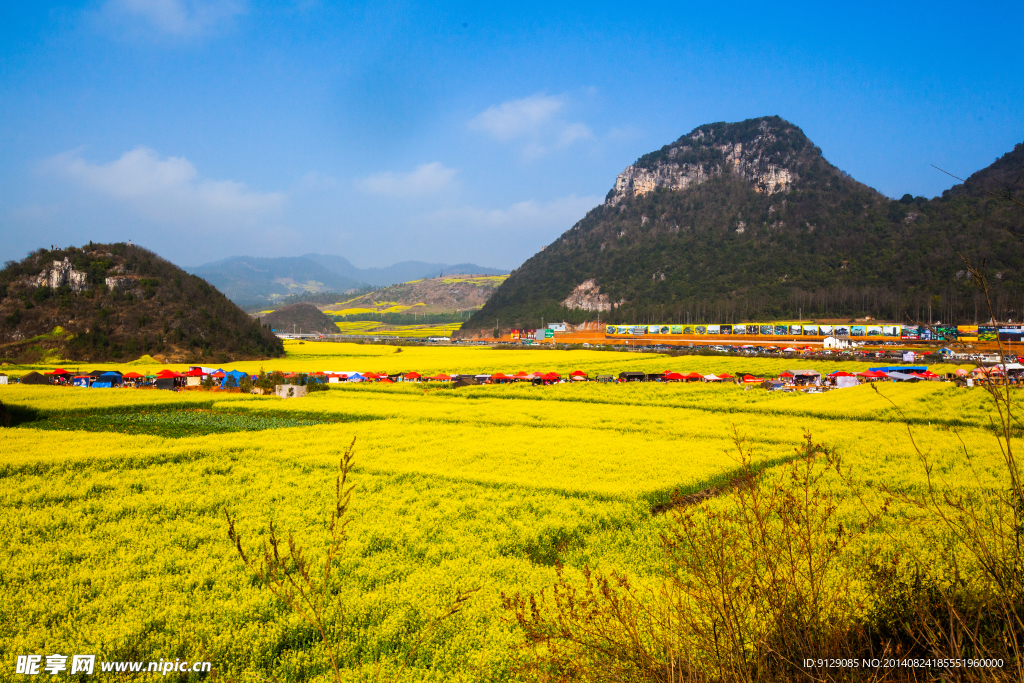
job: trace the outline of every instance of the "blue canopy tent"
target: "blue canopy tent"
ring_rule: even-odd
[[[244,372],[235,370],[231,371],[224,371],[220,371],[225,373],[225,377],[221,381],[220,387],[224,388],[229,378],[234,378],[233,386],[238,387],[242,378],[248,376],[248,374]]]
[[[100,374],[93,386],[97,386],[100,384],[107,384],[109,386],[122,384],[122,377],[121,373],[114,371],[109,371]]]

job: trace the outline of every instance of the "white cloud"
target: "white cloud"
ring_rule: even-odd
[[[188,37],[204,33],[214,26],[245,12],[247,3],[243,0],[108,0],[103,8],[103,12],[107,17],[120,23],[141,21],[163,34],[178,37]]]
[[[578,196],[573,194],[545,201],[531,199],[500,208],[483,208],[476,206],[449,207],[432,212],[416,219],[410,226],[415,232],[410,231],[409,240],[415,242],[421,250],[421,258],[456,259],[449,252],[455,246],[460,254],[457,260],[473,260],[484,265],[515,267],[547,245],[585,216],[587,211],[600,204],[603,198],[596,196]]]
[[[565,149],[576,142],[595,138],[592,130],[585,123],[566,121],[563,115],[571,102],[566,95],[555,96],[538,94],[521,99],[509,101],[489,108],[471,119],[468,126],[472,129],[488,133],[495,139],[502,142],[521,140],[521,152],[524,160],[531,161],[541,158],[553,149]]]
[[[131,207],[144,217],[162,223],[200,225],[214,227],[229,227],[243,224],[250,225],[269,214],[279,211],[286,197],[280,192],[261,193],[249,190],[243,183],[229,180],[216,180],[201,178],[195,166],[185,158],[175,157],[162,158],[153,150],[140,146],[105,164],[93,164],[83,159],[77,150],[52,157],[43,163],[43,169],[72,180],[82,187]]]
[[[586,125],[581,123],[575,123],[566,125],[558,132],[557,143],[559,147],[566,147],[578,140],[586,140],[593,139],[594,135],[590,128]]]
[[[438,162],[420,165],[410,173],[401,173],[385,172],[372,175],[356,182],[357,188],[365,192],[403,198],[427,196],[436,194],[454,185],[455,169],[448,168]]]
[[[469,123],[471,128],[487,132],[499,140],[509,140],[514,138],[539,132],[566,105],[565,98],[558,96],[548,96],[539,94],[517,100],[513,100],[493,106],[471,119]]]
[[[10,211],[10,216],[15,219],[31,223],[41,224],[50,223],[56,218],[59,212],[59,207],[52,205],[42,205],[34,203],[16,207]]]
[[[574,194],[543,202],[528,200],[514,204],[506,208],[492,209],[482,209],[470,206],[443,209],[430,214],[429,219],[432,223],[453,224],[461,224],[467,227],[495,230],[510,229],[522,233],[539,230],[547,232],[553,229],[558,231],[554,236],[566,230],[583,217],[587,211],[601,203],[603,198],[595,196],[578,196]]]
[[[530,142],[523,147],[522,154],[525,161],[533,161],[541,158],[549,151],[545,146],[535,142]]]

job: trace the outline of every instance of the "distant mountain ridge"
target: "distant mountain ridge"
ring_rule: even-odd
[[[362,283],[334,272],[311,260],[303,257],[288,257],[268,258],[236,256],[185,270],[192,274],[201,277],[224,293],[230,299],[242,308],[250,311],[268,307],[276,300],[292,294],[307,291],[334,291],[343,292],[360,287]]]
[[[309,253],[298,257],[279,257],[273,258],[236,256],[188,269],[190,273],[202,277],[223,292],[238,305],[251,311],[267,307],[291,294],[326,291],[342,293],[369,286],[380,287],[421,279],[456,274],[504,275],[509,271],[479,266],[471,263],[449,264],[408,261],[381,268],[358,268],[342,256]]]
[[[343,257],[310,253],[301,257],[309,259],[336,273],[370,286],[384,287],[420,279],[459,274],[494,275],[505,275],[510,271],[481,266],[471,263],[450,264],[415,261],[406,261],[379,268],[358,268]]]
[[[532,327],[546,321],[665,322],[737,322],[773,319],[865,316],[902,321],[972,322],[987,311],[959,255],[988,266],[997,315],[1019,319],[1024,308],[1024,214],[1018,206],[985,195],[971,184],[957,186],[932,199],[909,196],[893,201],[830,164],[797,126],[775,115],[738,122],[706,124],[636,161],[618,175],[604,202],[515,271],[463,328]],[[992,179],[1011,184],[1024,180],[1024,146],[1020,145],[969,179],[970,184]]]

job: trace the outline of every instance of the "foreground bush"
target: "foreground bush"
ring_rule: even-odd
[[[1013,544],[1022,528],[1015,520],[1019,511],[1005,505],[983,512],[962,500],[939,500],[933,487],[917,498],[881,487],[884,498],[868,497],[842,466],[836,450],[822,447],[808,435],[781,477],[758,473],[742,440],[735,439],[742,472],[723,501],[697,507],[677,507],[661,541],[665,573],[655,588],[638,586],[623,574],[583,570],[581,584],[561,570],[549,594],[503,596],[503,602],[525,634],[525,654],[521,672],[526,679],[550,681],[735,681],[923,679],[1019,680],[1017,648],[1021,632],[1019,546]],[[935,546],[948,561],[929,564],[923,548],[903,548],[894,534],[894,554],[861,542],[869,532],[878,532],[895,497],[923,514]],[[852,495],[874,509],[857,528],[847,528],[837,515],[841,497]],[[906,667],[912,660],[932,660],[927,667]],[[807,660],[832,660],[832,666],[811,663]]]

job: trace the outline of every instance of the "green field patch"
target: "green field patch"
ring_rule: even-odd
[[[269,415],[226,413],[205,409],[189,409],[185,410],[161,410],[124,413],[95,413],[54,415],[21,424],[22,428],[64,431],[112,432],[135,435],[151,435],[169,438],[179,438],[236,432],[247,432],[338,423],[364,419],[374,419],[366,416],[334,416],[330,419],[301,418]]]

